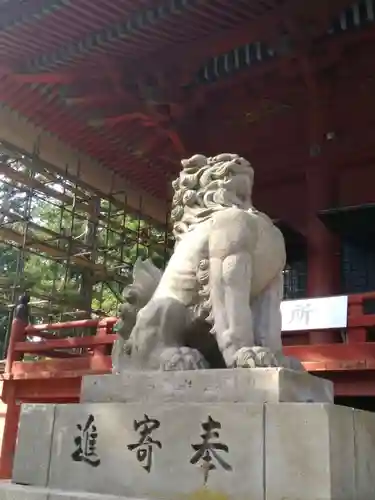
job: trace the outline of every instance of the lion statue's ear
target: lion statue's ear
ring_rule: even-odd
[[[188,159],[182,159],[181,164],[184,169],[193,168],[199,168],[203,167],[208,164],[207,163],[208,158],[206,156],[199,154],[197,154]]]
[[[228,162],[236,160],[240,158],[241,157],[237,154],[229,153],[223,153],[216,156],[212,157],[208,159],[209,163],[210,164],[214,164],[224,162]]]

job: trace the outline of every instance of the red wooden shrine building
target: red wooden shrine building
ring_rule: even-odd
[[[319,0],[300,2],[293,0],[64,0],[4,0],[0,2],[0,141],[7,141],[30,153],[37,144],[39,158],[59,167],[77,168],[90,184],[106,184],[112,171],[120,184],[126,182],[129,205],[134,207],[141,194],[144,214],[164,222],[168,209],[168,186],[178,170],[180,157],[197,152],[216,154],[224,150],[239,153],[252,161],[256,175],[254,199],[257,207],[274,217],[285,235],[288,253],[285,291],[287,299],[349,294],[348,325],[345,331],[314,331],[285,336],[285,351],[299,357],[309,369],[334,380],[337,397],[367,397],[375,395],[375,231],[373,221],[375,197],[374,102],[375,0]],[[97,326],[97,336],[45,342],[43,350],[79,347],[86,353],[79,358],[26,363],[21,360],[24,352],[40,352],[40,346],[26,340],[27,336],[67,327],[63,325],[33,327],[14,322],[3,385],[3,399],[8,405],[0,462],[0,472],[5,478],[10,472],[20,401],[77,401],[82,374],[106,372],[110,369],[109,347],[113,340],[111,319],[98,324],[91,321],[79,325]],[[355,404],[371,404],[362,399]]]

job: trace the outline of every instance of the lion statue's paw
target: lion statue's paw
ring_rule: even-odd
[[[238,350],[235,357],[234,367],[242,368],[279,367],[297,371],[305,371],[305,370],[301,362],[295,358],[286,356],[281,352],[274,353],[268,348],[257,346],[252,347],[244,347]]]
[[[187,347],[170,347],[163,350],[160,356],[160,370],[167,371],[194,370],[205,369],[210,368],[206,360],[198,350]]]
[[[270,367],[280,367],[277,357],[273,352],[268,349],[264,347],[256,346],[251,347],[244,347],[238,350],[235,357],[234,367],[245,368]]]

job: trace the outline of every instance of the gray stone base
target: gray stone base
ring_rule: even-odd
[[[101,493],[101,498],[112,498],[105,495],[161,500],[367,500],[375,499],[375,414],[329,404],[311,403],[174,403],[91,403],[71,405],[24,405],[12,481],[22,484],[74,491]],[[89,458],[92,462],[100,458],[100,464],[93,466],[78,453],[75,460],[73,455],[77,449],[77,439],[90,422],[89,431],[97,434],[95,453]],[[136,445],[140,440],[141,420],[155,419],[160,425],[155,427],[151,433],[152,463],[147,471],[146,452],[138,453]],[[197,452],[205,441],[212,460],[206,463]],[[203,437],[207,429],[202,426],[212,421],[216,422],[206,442]],[[0,497],[1,500],[28,498],[35,500],[46,500],[42,497]],[[82,447],[90,451],[86,444],[82,441]],[[70,500],[80,498],[77,493]],[[223,445],[215,449],[214,443]],[[146,440],[143,450],[148,448]],[[54,500],[61,497],[49,496]]]
[[[2,482],[0,482],[0,500],[145,500],[143,499],[137,499],[129,497],[108,495],[82,492],[77,492],[65,491],[54,489],[20,485]]]
[[[98,403],[113,402],[139,403],[143,402],[159,404],[173,402],[211,403],[216,402],[225,403],[306,402],[333,403],[333,386],[330,381],[311,375],[305,372],[294,371],[282,368],[266,368],[244,369],[236,369],[185,371],[167,372],[126,372],[116,375],[87,376],[83,378],[81,397],[81,402],[94,402]]]

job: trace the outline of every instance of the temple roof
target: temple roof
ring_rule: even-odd
[[[216,122],[242,131],[263,115],[271,115],[294,107],[275,94],[277,87],[268,81],[269,95],[265,94],[262,101],[256,96],[256,106],[250,105],[254,96],[245,95],[226,108],[224,102],[235,82],[242,81],[241,92],[245,93],[247,79],[256,77],[263,87],[265,73],[275,71],[298,74],[300,65],[297,59],[302,47],[318,47],[315,56],[323,49],[325,57],[332,39],[363,29],[374,22],[374,0],[362,0],[356,4],[343,0],[315,0],[307,3],[294,0],[159,0],[3,0],[0,4],[0,96],[1,102],[67,143],[98,160],[108,168],[121,174],[131,182],[159,198],[166,197],[166,186],[178,167],[180,156],[199,149],[204,142],[205,127],[212,127]],[[243,137],[237,144],[234,136],[228,143],[239,152],[246,149]],[[240,102],[250,103],[244,114]],[[213,138],[206,141],[213,149]],[[219,150],[221,145],[218,134],[216,139]]]

